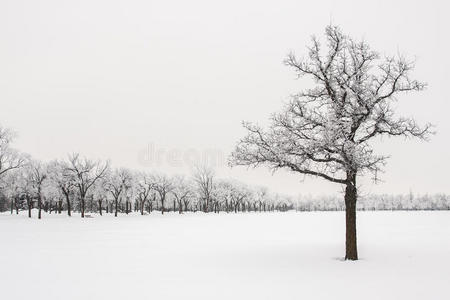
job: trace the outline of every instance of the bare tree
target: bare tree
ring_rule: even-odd
[[[213,191],[214,187],[214,171],[210,168],[206,166],[200,166],[202,167],[197,167],[193,175],[193,179],[197,186],[198,191],[200,198],[203,202],[203,212],[210,212],[210,204],[212,200]]]
[[[115,217],[117,217],[119,205],[121,201],[122,197],[126,190],[130,188],[132,179],[131,173],[127,169],[121,168],[123,169],[115,169],[113,173],[108,177],[105,183],[105,188],[112,196],[114,201],[115,211]]]
[[[8,172],[2,176],[2,179],[0,183],[0,188],[2,192],[10,201],[10,211],[12,215],[15,208],[17,215],[21,206],[20,200],[22,195],[22,189],[26,182],[24,181],[23,174],[20,169],[15,169]]]
[[[97,205],[97,210],[101,217],[103,214],[103,204],[106,202],[107,198],[107,189],[106,187],[108,182],[105,176],[99,180],[94,184],[93,189],[91,193],[93,198],[95,198]]]
[[[145,203],[151,201],[150,196],[154,186],[150,176],[146,173],[142,173],[137,176],[138,180],[137,184],[136,185],[137,201],[139,202],[139,207],[141,215],[144,215],[144,209]],[[149,205],[150,207],[150,202]]]
[[[27,158],[11,147],[11,143],[14,137],[14,133],[8,128],[3,128],[0,124],[0,179],[8,171],[22,167],[26,162]]]
[[[135,180],[134,175],[132,172],[128,171],[130,177],[129,180],[129,184],[125,185],[124,191],[123,193],[125,200],[125,213],[128,214],[132,209],[132,199],[134,198],[135,190]]]
[[[33,203],[33,190],[30,173],[31,170],[27,164],[25,167],[20,169],[19,176],[20,192],[23,197],[25,197],[28,213],[28,217],[31,218],[32,216]]]
[[[42,203],[43,193],[42,195],[44,181],[47,179],[48,175],[46,166],[42,162],[36,161],[31,161],[28,166],[29,170],[29,181],[33,189],[35,196],[37,200],[38,208],[38,219],[41,219]]]
[[[52,161],[49,165],[49,174],[50,178],[57,187],[62,194],[65,199],[66,203],[68,216],[71,216],[71,201],[70,197],[74,194],[76,186],[76,181],[75,174],[71,171],[67,162],[61,161]]]
[[[67,171],[72,173],[75,180],[75,184],[78,190],[80,199],[81,213],[81,217],[84,218],[85,214],[85,199],[87,194],[89,190],[95,183],[98,180],[104,176],[109,168],[109,162],[102,163],[98,161],[93,161],[89,159],[85,158],[80,158],[80,154],[73,154],[69,156],[69,162],[67,166]]]
[[[260,213],[264,207],[264,212],[265,210],[267,198],[268,189],[265,187],[258,187],[255,192],[258,206]]]
[[[385,163],[387,157],[375,154],[370,141],[379,136],[400,136],[427,139],[430,132],[430,124],[420,127],[413,118],[396,117],[392,104],[400,93],[424,90],[425,84],[409,78],[409,74],[415,65],[402,57],[382,57],[376,52],[372,51],[366,41],[358,42],[345,35],[336,27],[328,26],[326,30],[327,50],[325,54],[319,41],[313,36],[308,58],[299,61],[293,53],[287,57],[285,63],[295,71],[299,77],[306,76],[312,79],[316,87],[300,92],[293,96],[282,112],[273,116],[271,125],[266,131],[256,125],[244,122],[244,126],[248,131],[248,135],[239,142],[229,162],[233,165],[257,166],[263,164],[268,166],[274,170],[284,168],[304,175],[316,176],[345,186],[346,226],[346,259],[357,260],[356,222],[357,176],[366,173],[372,173],[376,175]]]
[[[245,201],[250,197],[251,193],[247,186],[238,182],[234,181],[230,181],[230,193],[231,203],[234,208],[236,214],[239,210],[243,211],[245,210],[244,201]]]
[[[164,175],[156,175],[154,178],[154,184],[153,188],[158,194],[161,204],[161,213],[164,214],[165,208],[165,201],[167,197],[168,194],[172,192],[173,188],[173,184],[172,180],[168,177]]]
[[[178,205],[178,210],[180,215],[183,211],[183,204],[184,206],[184,210],[187,211],[188,210],[188,206],[194,194],[193,192],[192,185],[185,178],[181,176],[178,176],[173,179],[174,184],[173,188],[172,193]]]

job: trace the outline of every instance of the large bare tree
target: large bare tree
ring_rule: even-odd
[[[365,41],[356,41],[341,32],[340,28],[328,26],[325,33],[327,43],[324,48],[315,36],[306,59],[299,59],[293,54],[288,55],[285,64],[294,70],[299,77],[305,76],[311,78],[314,87],[304,90],[293,96],[281,112],[273,115],[269,129],[265,129],[249,123],[243,123],[248,133],[238,144],[231,157],[230,164],[235,165],[257,166],[263,164],[273,169],[288,169],[297,173],[319,177],[345,186],[346,226],[346,259],[358,260],[356,231],[357,176],[366,173],[375,173],[383,167],[387,157],[375,154],[371,141],[380,136],[400,136],[427,139],[430,133],[430,124],[420,127],[414,119],[396,116],[393,104],[399,95],[407,92],[422,91],[426,85],[409,77],[415,65],[401,56],[383,57],[371,49]]]

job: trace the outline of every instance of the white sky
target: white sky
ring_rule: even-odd
[[[322,35],[325,27],[331,22],[356,38],[365,38],[375,49],[387,54],[403,53],[417,59],[416,78],[428,82],[429,88],[425,92],[404,96],[398,104],[399,111],[408,116],[416,116],[419,121],[430,121],[437,125],[437,134],[430,143],[386,139],[376,149],[392,155],[382,175],[384,182],[375,186],[369,181],[363,182],[362,191],[375,193],[450,192],[447,172],[450,168],[448,132],[450,128],[448,93],[450,40],[448,32],[450,22],[447,16],[450,7],[446,1],[257,1],[96,1],[42,1],[0,0],[0,123],[19,132],[16,147],[44,160],[65,157],[69,152],[78,151],[90,157],[111,159],[114,165],[138,169],[159,170],[170,174],[190,172],[186,162],[211,150],[221,152],[224,160],[244,133],[240,121],[245,120],[266,124],[271,113],[279,110],[289,94],[305,88],[281,62],[290,50],[302,56],[312,34]],[[295,174],[277,173],[273,176],[265,169],[249,170],[221,165],[216,172],[223,177],[234,177],[251,184],[267,185],[272,190],[294,195],[299,193],[326,194],[336,191],[338,186],[319,179],[307,179]],[[157,151],[165,151],[156,162]]]

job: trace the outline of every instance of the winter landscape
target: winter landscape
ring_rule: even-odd
[[[447,12],[450,7],[445,1],[318,1],[311,3],[287,0],[273,2],[255,1],[157,0],[103,1],[3,0],[0,4],[0,281],[2,299],[407,299],[450,299],[450,191],[448,182],[449,158],[448,78],[450,45]]]

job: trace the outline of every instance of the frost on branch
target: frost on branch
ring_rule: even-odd
[[[369,142],[377,136],[401,136],[428,139],[432,125],[419,126],[414,119],[396,116],[392,104],[401,93],[424,90],[425,84],[408,77],[415,64],[402,57],[382,57],[376,52],[371,50],[366,42],[357,42],[345,35],[336,27],[329,26],[326,30],[326,54],[317,38],[313,37],[308,57],[300,60],[293,54],[288,55],[284,63],[293,69],[299,77],[309,77],[314,82],[314,87],[295,94],[283,110],[272,117],[270,127],[265,129],[250,123],[243,123],[248,133],[238,144],[230,160],[231,165],[255,166],[263,164],[273,169],[286,168],[302,174],[316,176],[338,183],[346,184],[349,180],[349,174],[356,175],[365,172],[377,172],[384,165],[386,157],[375,154]]]

